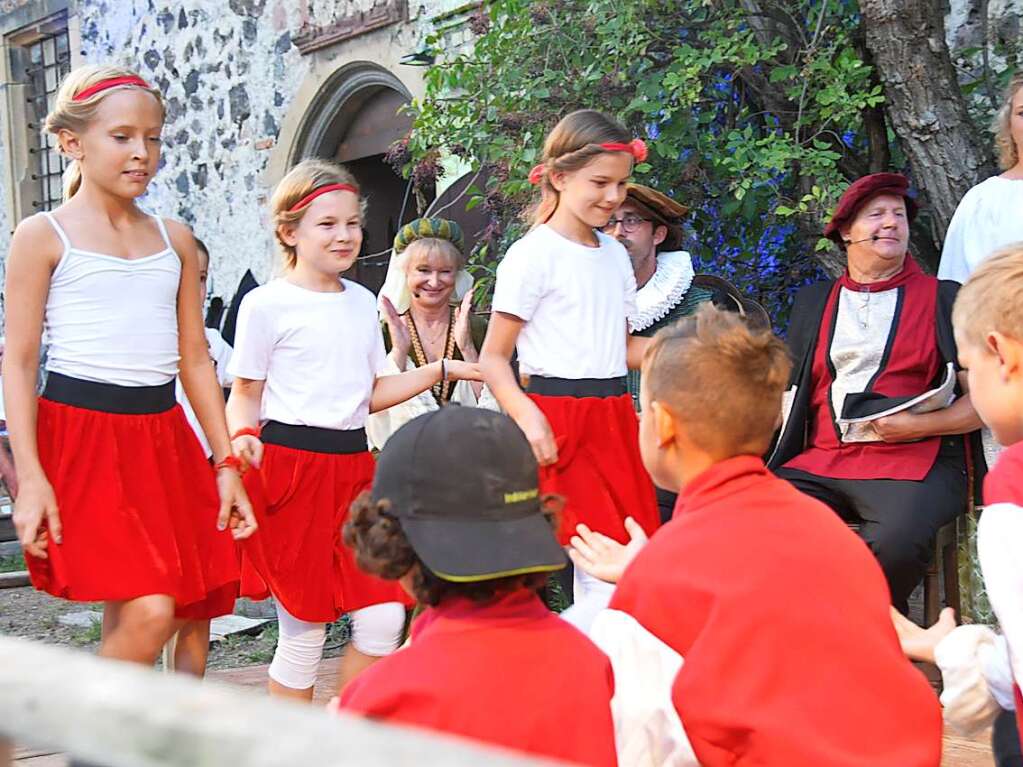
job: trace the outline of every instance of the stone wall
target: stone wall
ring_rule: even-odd
[[[411,52],[425,33],[441,28],[446,46],[458,46],[470,38],[459,19],[470,5],[463,0],[408,0],[408,22],[337,44],[334,48],[302,56],[294,39],[362,11],[371,13],[383,0],[70,0],[69,9],[80,32],[81,59],[86,62],[117,61],[133,67],[157,84],[168,99],[163,165],[144,201],[151,210],[186,221],[212,251],[211,293],[229,298],[245,269],[250,267],[262,282],[271,274],[275,261],[266,208],[268,187],[287,165],[279,143],[297,130],[312,99],[309,93],[347,55],[384,64],[407,82],[419,72],[395,64],[394,51]],[[1023,0],[952,0],[948,29],[949,41],[959,50],[978,44],[981,39],[1019,40]],[[0,19],[24,16],[45,3],[28,0],[0,0]],[[0,203],[0,259],[6,252],[14,222],[8,220],[8,206]],[[10,152],[0,143],[0,178],[5,178]],[[989,19],[985,25],[978,10],[987,4]]]
[[[167,114],[163,163],[143,202],[154,211],[186,221],[211,250],[212,261],[210,293],[230,297],[245,268],[252,268],[260,282],[270,275],[273,250],[265,212],[267,193],[260,180],[291,98],[306,72],[307,63],[292,44],[292,33],[300,27],[308,10],[304,2],[253,0],[158,2],[147,0],[84,0],[78,3],[82,51],[86,62],[118,61],[137,68],[165,94]]]

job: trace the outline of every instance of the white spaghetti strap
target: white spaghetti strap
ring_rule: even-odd
[[[63,245],[65,253],[71,250],[71,245],[68,236],[51,213],[43,210],[43,216],[47,219],[58,235]]]
[[[158,226],[161,234],[166,246],[169,250],[174,250],[168,234],[162,217],[153,215],[153,216]]]

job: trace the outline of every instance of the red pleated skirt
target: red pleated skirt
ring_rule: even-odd
[[[229,532],[216,530],[219,502],[214,473],[180,406],[157,414],[125,415],[81,408],[39,398],[37,438],[40,462],[55,492],[63,528],[62,543],[49,542],[47,559],[25,556],[33,585],[39,590],[73,601],[117,601],[157,594],[167,594],[174,598],[178,617],[200,620],[232,612],[239,581],[237,550]]]
[[[651,535],[660,524],[654,486],[642,462],[639,450],[638,419],[630,395],[603,397],[550,396],[530,393],[530,397],[546,416],[555,435],[558,447],[558,463],[541,472],[541,492],[561,495],[566,500],[558,535],[561,544],[567,545],[579,522],[622,543],[629,541],[624,525],[625,518],[631,516]]]
[[[260,528],[242,543],[242,595],[257,600],[273,596],[295,617],[310,622],[333,622],[346,612],[385,602],[413,603],[397,581],[381,579],[363,572],[355,562],[354,554],[342,541],[342,529],[353,500],[371,485],[376,462],[370,453],[328,454],[266,443],[260,468],[247,471],[244,481]]]

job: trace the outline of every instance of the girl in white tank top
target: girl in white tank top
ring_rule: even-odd
[[[232,610],[239,579],[233,539],[251,535],[255,525],[227,434],[222,395],[207,352],[199,298],[196,247],[188,228],[144,213],[135,206],[158,166],[164,113],[160,94],[131,71],[95,65],[74,70],[63,83],[45,127],[57,136],[62,153],[71,158],[63,206],[23,221],[15,232],[7,262],[6,333],[3,380],[9,429],[20,486],[15,508],[15,522],[34,586],[53,595],[76,601],[105,601],[101,655],[151,665],[169,636],[183,627],[178,667],[201,674],[205,664],[204,638],[209,618]],[[174,380],[179,376],[213,450],[214,470],[206,460],[174,396]],[[50,340],[45,390],[35,394],[40,336],[44,326]]]

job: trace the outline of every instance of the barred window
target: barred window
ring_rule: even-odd
[[[71,68],[70,44],[66,12],[38,24],[29,32],[18,35],[17,43],[11,49],[13,75],[26,85],[29,164],[33,185],[31,193],[31,209],[24,210],[26,214],[41,210],[52,210],[62,202],[62,175],[67,162],[59,152],[56,137],[44,131],[44,119],[53,106],[59,85]]]

